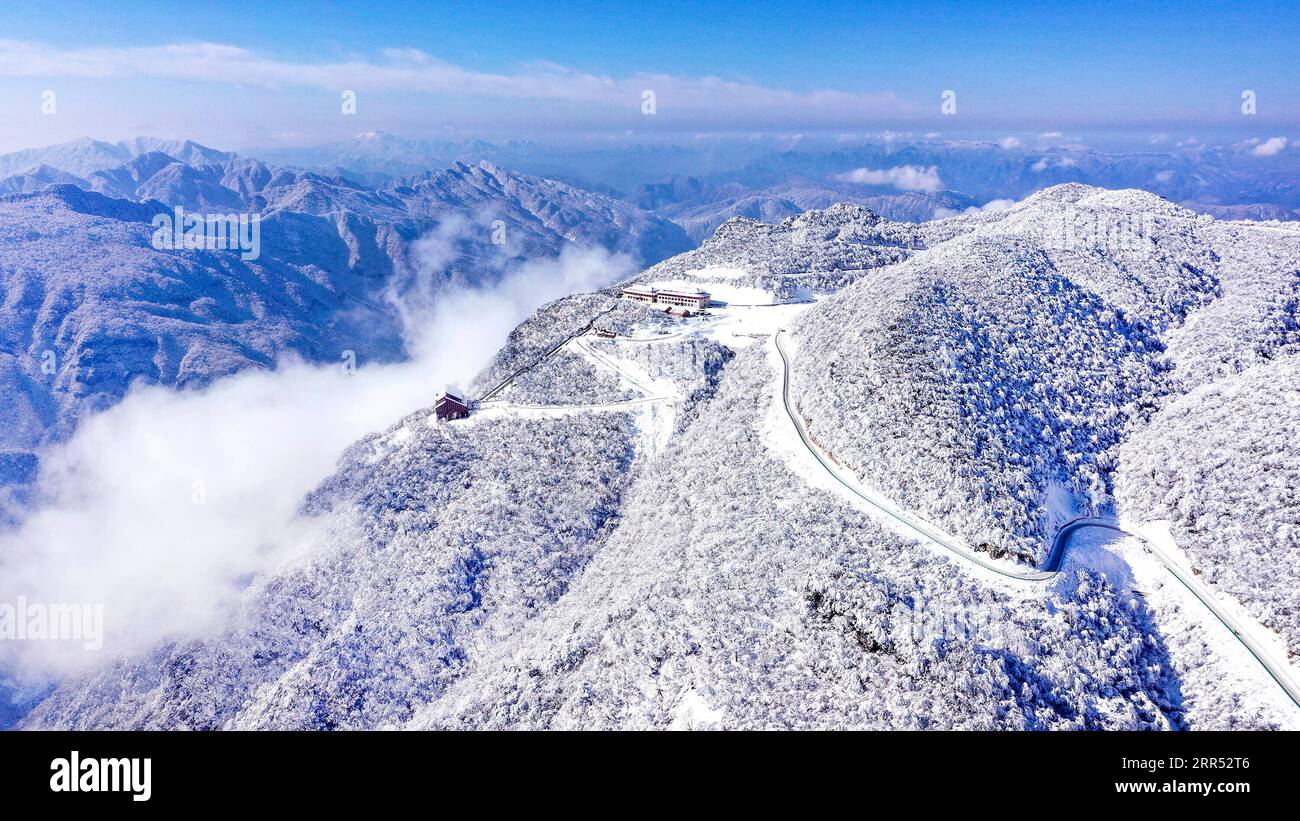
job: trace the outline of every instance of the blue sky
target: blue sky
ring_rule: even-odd
[[[0,148],[92,132],[108,138],[148,129],[232,144],[325,140],[368,129],[537,137],[559,132],[626,134],[777,131],[1045,129],[1166,131],[1282,129],[1300,124],[1300,73],[1294,56],[1300,39],[1298,3],[1213,4],[1209,3],[869,3],[611,2],[437,3],[379,2],[336,4],[248,2],[197,6],[147,2],[80,4],[49,0],[0,6],[0,112],[14,125],[0,133]],[[336,99],[343,88],[357,91],[358,115],[340,118]],[[33,101],[48,89],[58,94],[58,115],[44,117]],[[1258,95],[1257,117],[1243,119],[1240,94],[1248,88]],[[655,118],[642,117],[640,93],[649,88],[658,94]],[[957,116],[940,116],[940,93],[957,91]]]

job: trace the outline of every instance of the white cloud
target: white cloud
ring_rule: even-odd
[[[1288,142],[1287,138],[1283,137],[1274,137],[1254,146],[1251,153],[1256,156],[1272,156],[1277,154],[1285,148]]]
[[[936,208],[934,214],[933,219],[943,219],[960,214],[966,214],[986,212],[998,212],[1007,210],[1018,203],[1013,199],[994,199],[980,206],[970,206],[963,210],[944,208]]]
[[[944,187],[936,166],[903,165],[885,169],[875,170],[863,167],[834,176],[836,181],[872,185],[890,185],[899,190],[938,191]]]
[[[655,91],[659,115],[704,114],[733,116],[738,112],[764,115],[770,120],[793,115],[815,123],[837,118],[863,120],[887,115],[913,117],[924,110],[918,103],[907,103],[890,92],[862,93],[824,89],[799,92],[713,77],[683,77],[654,73],[637,73],[621,78],[581,71],[548,62],[533,62],[508,73],[484,72],[458,66],[413,48],[386,49],[373,56],[318,62],[290,61],[237,46],[204,42],[142,47],[61,48],[41,43],[0,39],[0,77],[78,78],[83,79],[144,78],[266,88],[309,87],[331,91],[432,93],[457,97],[544,101],[600,106],[614,111],[639,113],[644,89]]]
[[[1012,136],[1002,138],[998,141],[998,145],[1005,150],[1010,150],[1019,149],[1023,143],[1019,138]]]

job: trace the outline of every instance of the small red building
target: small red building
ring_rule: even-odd
[[[434,405],[436,418],[440,421],[466,418],[469,414],[469,407],[467,401],[462,397],[448,391],[444,391],[437,396]]]

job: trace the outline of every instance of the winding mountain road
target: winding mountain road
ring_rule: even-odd
[[[1085,528],[1099,528],[1119,532],[1138,540],[1148,552],[1215,616],[1258,661],[1296,706],[1300,708],[1300,689],[1285,666],[1276,661],[1236,618],[1219,603],[1205,586],[1156,544],[1107,520],[1087,517],[1071,520],[1058,529],[1042,570],[1018,570],[974,551],[952,536],[881,499],[863,491],[852,480],[841,475],[842,471],[812,438],[803,419],[795,409],[790,394],[790,360],[782,341],[783,330],[772,336],[783,365],[782,396],[784,408],[804,446],[824,469],[850,493],[882,514],[965,561],[1013,580],[1029,582],[1047,582],[1058,575],[1072,537]]]
[[[784,409],[804,447],[830,476],[850,494],[864,502],[884,517],[964,561],[1008,579],[1021,582],[1047,582],[1058,576],[1073,537],[1081,531],[1090,528],[1114,531],[1139,541],[1145,550],[1213,614],[1262,666],[1296,706],[1300,708],[1300,689],[1285,665],[1278,663],[1248,629],[1218,602],[1211,591],[1151,540],[1125,529],[1112,521],[1093,517],[1080,517],[1067,522],[1057,530],[1047,557],[1041,569],[1027,570],[999,561],[972,549],[956,537],[904,510],[884,498],[865,491],[815,442],[792,401],[790,391],[790,359],[782,340],[783,329],[771,337],[782,362],[781,392]],[[645,394],[644,398],[581,406],[563,406],[565,410],[594,409],[660,402],[671,397],[658,396],[618,363],[599,353],[579,338],[591,330],[598,317],[532,363],[511,375],[478,401],[485,404],[515,379],[571,342],[575,342],[584,353],[615,371]],[[556,410],[554,407],[538,406],[537,410]]]

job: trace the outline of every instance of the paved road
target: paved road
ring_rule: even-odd
[[[782,342],[783,330],[774,335],[775,346],[783,362],[782,397],[785,410],[805,447],[833,478],[853,494],[883,514],[911,529],[925,540],[938,545],[962,559],[1003,576],[1022,581],[1040,582],[1053,579],[1059,572],[1073,535],[1086,528],[1099,528],[1117,531],[1140,541],[1145,549],[1198,599],[1242,644],[1260,663],[1296,705],[1300,708],[1300,689],[1285,667],[1272,658],[1267,649],[1254,639],[1237,619],[1224,609],[1204,585],[1152,542],[1107,520],[1085,517],[1069,521],[1058,530],[1042,570],[1026,571],[1009,568],[960,544],[952,537],[902,511],[862,493],[854,483],[840,475],[839,469],[811,438],[801,417],[794,408],[790,395],[790,360]]]
[[[1047,581],[1058,573],[1060,558],[1056,560],[1057,567],[1043,570],[1019,570],[977,552],[957,542],[955,538],[895,507],[865,494],[851,481],[842,476],[840,470],[812,439],[801,416],[795,411],[790,394],[790,362],[779,333],[773,338],[783,363],[782,396],[785,409],[805,447],[833,478],[855,496],[886,516],[910,529],[927,541],[937,545],[965,560],[1002,576],[1024,581]]]
[[[783,330],[772,337],[783,364],[782,397],[785,410],[805,448],[840,485],[883,515],[900,524],[925,540],[946,550],[962,560],[1009,579],[1027,582],[1047,582],[1058,575],[1073,536],[1085,528],[1097,528],[1118,532],[1138,540],[1148,552],[1212,613],[1259,662],[1296,705],[1300,708],[1300,688],[1283,665],[1274,660],[1266,648],[1256,641],[1238,620],[1221,606],[1207,588],[1156,545],[1108,520],[1086,517],[1071,520],[1058,529],[1047,557],[1040,570],[1020,569],[973,550],[951,535],[882,500],[864,494],[853,480],[843,477],[840,470],[812,439],[801,416],[795,411],[790,394],[790,361],[782,341]],[[521,374],[532,368],[570,342],[588,332],[594,323],[596,319],[571,336],[529,365],[513,374],[486,395],[480,402],[487,401]],[[614,363],[580,340],[576,343],[587,353],[617,371],[647,394],[652,393]],[[667,397],[647,396],[641,399],[571,407],[593,409],[661,401]],[[559,410],[554,406],[537,406],[539,410]]]
[[[1155,543],[1148,540],[1143,545],[1173,576],[1210,610],[1213,614],[1256,658],[1296,705],[1300,708],[1300,688],[1283,665],[1274,660],[1268,650],[1249,633],[1242,623],[1218,604],[1212,592],[1190,572],[1182,567]]]

